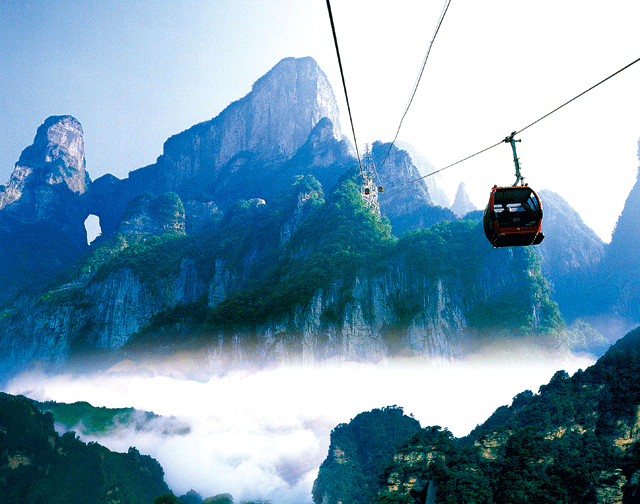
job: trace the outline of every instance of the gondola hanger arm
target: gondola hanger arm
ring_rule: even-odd
[[[516,131],[513,131],[510,136],[505,137],[504,143],[510,143],[512,148],[515,167],[516,169],[516,182],[512,185],[517,186],[519,182],[524,186],[524,178],[521,174],[519,160],[517,155],[515,143],[517,142],[521,142],[521,139],[515,139]]]

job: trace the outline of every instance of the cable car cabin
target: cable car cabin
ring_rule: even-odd
[[[541,231],[543,212],[541,201],[533,189],[523,185],[519,186],[502,187],[494,186],[491,192],[489,200],[483,216],[483,224],[485,235],[494,248],[520,246],[538,245],[544,239],[544,235]]]

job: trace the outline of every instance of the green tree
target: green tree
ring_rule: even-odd
[[[203,504],[233,504],[233,497],[227,493],[219,494],[212,497],[210,497],[204,500]]]
[[[153,504],[179,504],[179,502],[178,497],[177,497],[172,493],[167,493],[161,495],[157,497],[153,500]]]

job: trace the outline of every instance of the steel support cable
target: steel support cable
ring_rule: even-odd
[[[550,112],[528,125],[521,129],[515,132],[515,134],[518,134],[525,130],[544,119],[583,95],[620,73],[639,61],[640,61],[640,58],[639,58],[625,66],[612,74],[578,95],[566,102]]]
[[[339,50],[338,42],[334,22],[330,4],[330,0],[326,0],[329,17],[338,61],[346,101],[350,123],[354,140],[358,164],[363,182],[365,178],[363,172],[359,153],[351,111],[348,96],[345,78]]]
[[[447,11],[452,0],[446,0],[438,22],[422,64],[421,68],[411,93],[410,98],[405,109],[393,140],[390,145],[381,165],[380,170],[383,168],[387,158],[398,137],[401,127],[416,94],[418,86],[420,82],[426,66],[427,61],[436,37],[439,31]]]
[[[514,132],[512,136],[519,134],[532,126],[536,124],[588,92],[592,90],[618,74],[640,61],[640,57],[589,88],[551,111],[523,128]],[[507,142],[509,137],[508,137],[492,145],[460,160],[428,174],[400,185],[399,187],[413,183],[443,171],[487,151],[503,143]]]

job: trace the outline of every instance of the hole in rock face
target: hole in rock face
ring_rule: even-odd
[[[87,234],[87,243],[90,244],[101,234],[100,220],[98,216],[91,214],[85,220],[84,224]]]

